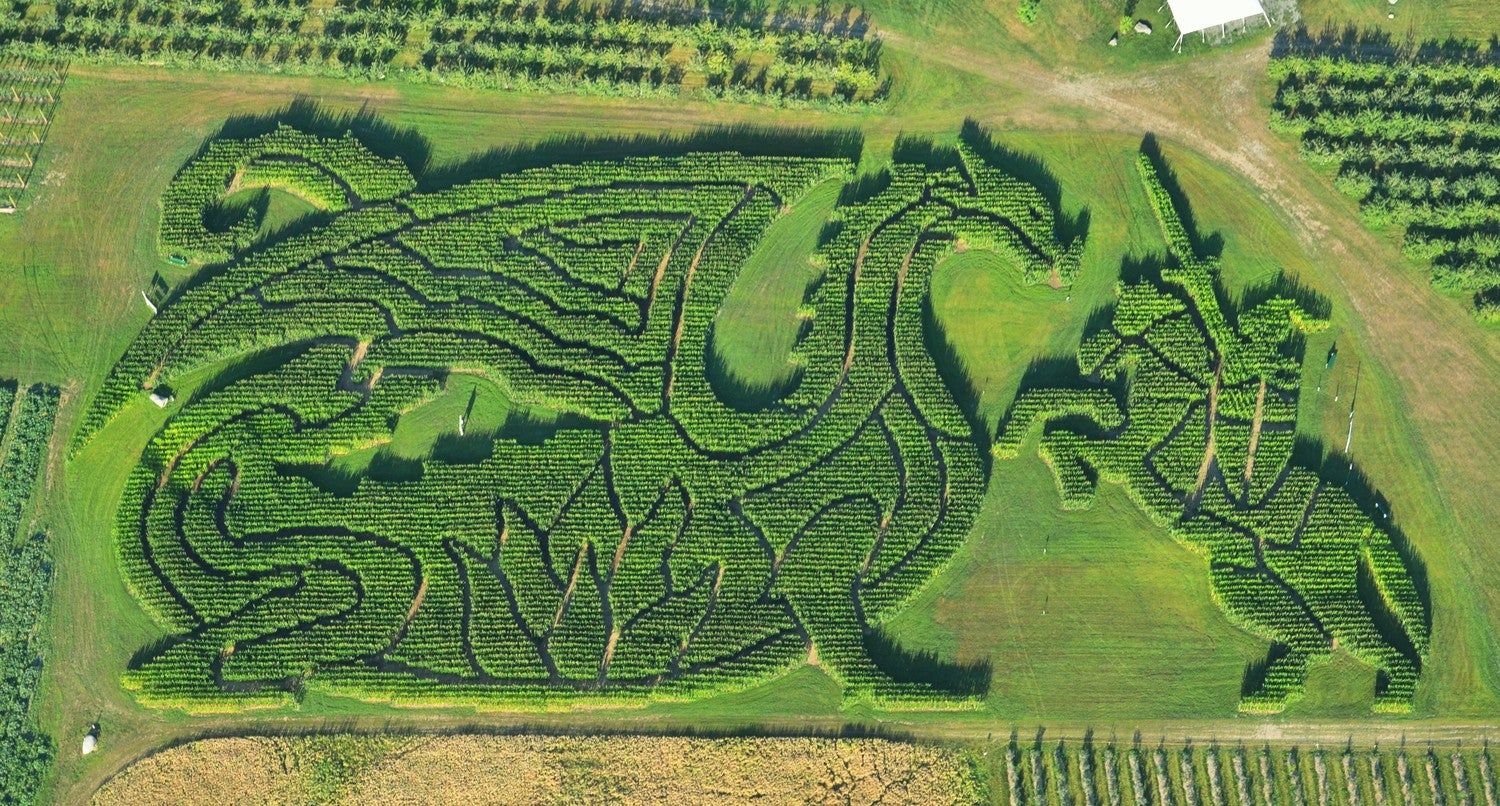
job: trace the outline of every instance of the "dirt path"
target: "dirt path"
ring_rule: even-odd
[[[397,634],[403,636],[416,616],[425,598],[428,588],[428,577],[424,574],[400,629]]]
[[[576,588],[577,583],[586,555],[589,544],[585,543],[579,549],[571,575],[548,631],[548,638],[549,644],[551,635],[557,628],[566,612],[572,596]]]
[[[623,288],[634,271],[646,244],[645,240],[641,239],[638,244],[631,259],[622,275],[620,286]],[[655,287],[653,283],[652,296],[654,298]],[[658,278],[662,272],[658,271]]]
[[[1253,417],[1247,455],[1247,459],[1243,477],[1244,490],[1247,494],[1253,475],[1254,459],[1262,429],[1264,404],[1267,390],[1267,383],[1265,378],[1261,378]]]
[[[1208,476],[1216,456],[1216,440],[1217,407],[1222,378],[1223,358],[1220,356],[1213,383],[1209,391],[1209,404],[1207,413],[1205,451],[1196,479],[1193,493],[1190,499],[1185,517],[1190,516],[1201,499]]]
[[[845,354],[841,367],[841,372],[839,381],[840,385],[846,380],[854,359],[857,341],[855,331],[857,324],[857,316],[850,316]],[[858,288],[863,265],[867,257],[871,241],[874,236],[872,232],[861,244],[857,252],[852,271],[851,288]],[[851,293],[848,300],[848,305],[852,308],[856,305],[855,296]]]

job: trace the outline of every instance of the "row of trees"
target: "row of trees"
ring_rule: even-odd
[[[34,385],[18,396],[15,383],[0,383],[0,434],[4,434],[7,447],[0,461],[0,802],[22,804],[35,802],[54,755],[52,740],[40,730],[30,709],[41,678],[42,634],[40,625],[46,614],[50,594],[51,568],[45,533],[27,534],[22,540],[23,519],[49,445],[60,393],[54,386]]]
[[[1500,171],[1495,144],[1500,138],[1500,67],[1468,61],[1449,61],[1440,56],[1368,63],[1347,55],[1308,53],[1288,54],[1272,62],[1271,71],[1279,86],[1271,124],[1302,139],[1302,152],[1311,160],[1337,170],[1336,186],[1359,202],[1369,224],[1405,229],[1405,251],[1414,259],[1431,262],[1434,285],[1446,291],[1474,294],[1476,314],[1489,319],[1490,301],[1500,283]]]
[[[1347,746],[1337,750],[1265,745],[1260,747],[1205,745],[1143,745],[1139,739],[1131,745],[1059,742],[1049,745],[1039,741],[1026,747],[1013,740],[1006,748],[1007,803],[1018,806],[1064,801],[1081,791],[1085,805],[1172,803],[1274,803],[1352,806],[1362,803],[1442,803],[1453,797],[1462,802],[1487,802],[1496,798],[1489,751],[1443,750],[1430,747],[1424,751],[1376,748],[1368,750]]]
[[[180,0],[72,0],[34,9],[24,3],[0,17],[0,39],[15,50],[89,59],[199,63],[248,68],[383,77],[393,75],[413,80],[625,91],[632,87],[674,91],[696,87],[715,95],[775,101],[868,102],[883,94],[885,83],[879,67],[879,43],[855,29],[808,20],[800,24],[777,24],[780,18],[752,19],[710,14],[653,13],[640,6],[562,7],[549,3],[459,2],[420,7],[411,4],[341,2],[327,9],[300,2],[242,0],[208,5]]]

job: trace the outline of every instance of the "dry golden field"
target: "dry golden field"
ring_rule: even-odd
[[[344,735],[205,739],[174,747],[136,762],[107,783],[92,799],[99,806],[152,803],[197,804],[380,803],[544,804],[577,802],[707,804],[878,803],[967,804],[987,800],[977,768],[961,750],[876,739],[490,736],[394,737]]]

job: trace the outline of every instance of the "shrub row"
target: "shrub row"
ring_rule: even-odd
[[[1360,202],[1363,215],[1373,227],[1396,227],[1405,232],[1405,252],[1416,260],[1431,262],[1433,284],[1443,290],[1475,294],[1476,311],[1482,318],[1500,281],[1500,155],[1500,103],[1497,99],[1495,66],[1447,61],[1435,54],[1375,62],[1304,50],[1273,60],[1271,72],[1279,87],[1272,114],[1272,127],[1300,137],[1302,153],[1311,161],[1337,170],[1337,187]]]
[[[16,53],[94,60],[161,63],[205,67],[507,87],[663,95],[689,90],[709,96],[761,102],[865,102],[879,98],[886,88],[879,64],[879,44],[847,19],[720,17],[708,12],[669,12],[622,4],[594,7],[537,1],[469,0],[416,7],[408,3],[345,1],[328,6],[275,0],[238,0],[209,6],[177,0],[119,3],[112,0],[68,0],[53,4],[22,2],[0,18],[0,42]]]

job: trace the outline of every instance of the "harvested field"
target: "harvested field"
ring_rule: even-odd
[[[94,804],[349,803],[419,803],[522,804],[577,802],[644,803],[869,803],[879,801],[932,804],[977,802],[987,798],[977,772],[964,753],[950,749],[871,739],[752,738],[465,736],[396,738],[346,735],[287,738],[256,737],[199,740],[154,754],[125,769],[93,796]]]

